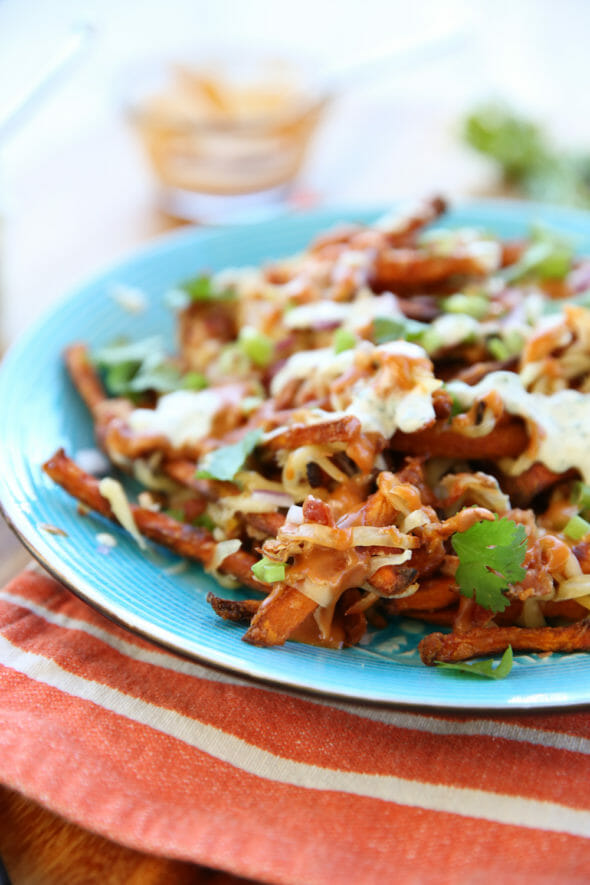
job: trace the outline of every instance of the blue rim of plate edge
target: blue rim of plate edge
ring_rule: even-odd
[[[104,589],[87,579],[84,570],[64,548],[64,541],[39,529],[40,515],[75,511],[75,502],[54,486],[40,471],[40,463],[69,437],[44,440],[40,462],[32,462],[30,451],[15,449],[15,423],[22,430],[31,422],[25,411],[26,393],[34,396],[28,371],[40,355],[45,378],[56,374],[64,396],[72,398],[63,370],[56,368],[62,345],[78,337],[70,326],[63,341],[50,339],[70,313],[79,318],[84,336],[84,302],[115,281],[133,284],[133,274],[141,266],[173,260],[194,247],[196,255],[193,271],[208,267],[199,250],[212,246],[230,247],[236,237],[259,241],[266,236],[283,244],[265,257],[278,257],[304,245],[312,234],[339,221],[372,219],[390,207],[336,207],[243,227],[209,230],[189,228],[163,235],[76,288],[53,307],[11,347],[0,368],[0,424],[4,441],[1,458],[5,465],[0,478],[0,502],[8,522],[41,564],[92,606],[129,629],[172,650],[205,663],[274,684],[359,701],[466,710],[501,710],[571,706],[590,703],[590,685],[586,677],[590,663],[587,654],[555,656],[549,662],[517,668],[505,682],[462,679],[432,669],[389,663],[375,667],[348,656],[348,652],[314,649],[289,643],[282,649],[256,649],[239,641],[244,628],[230,624],[232,635],[224,632],[222,646],[204,647],[199,640],[188,642],[169,627],[144,616],[128,603],[105,597]],[[450,223],[485,225],[508,237],[525,232],[529,222],[538,219],[585,239],[581,248],[590,252],[590,215],[582,211],[513,201],[488,201],[453,205]],[[76,516],[75,538],[92,554],[95,534],[107,525]],[[126,561],[135,557],[135,565],[145,561],[126,539],[118,538]],[[103,313],[129,320],[107,297]],[[173,271],[168,286],[186,275]],[[51,389],[41,395],[40,406],[51,407],[43,398],[51,395]],[[83,413],[79,406],[75,408],[79,420]],[[543,675],[552,677],[546,686]]]

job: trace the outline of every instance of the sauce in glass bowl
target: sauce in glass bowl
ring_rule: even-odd
[[[166,211],[184,218],[206,222],[243,221],[275,213],[289,194],[328,100],[328,95],[319,90],[303,67],[284,60],[257,57],[248,59],[243,52],[220,61],[162,64],[135,73],[129,110],[161,187],[161,204]]]

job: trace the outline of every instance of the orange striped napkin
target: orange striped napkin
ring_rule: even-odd
[[[270,883],[477,882],[587,882],[590,876],[590,715],[584,711],[493,716],[422,712],[341,702],[253,684],[168,654],[111,624],[47,576],[27,570],[0,592],[0,775],[5,783],[84,827],[142,851],[192,861]]]

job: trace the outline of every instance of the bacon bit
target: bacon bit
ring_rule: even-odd
[[[306,522],[317,523],[327,526],[335,526],[334,518],[330,506],[325,502],[310,495],[303,504],[303,517]]]
[[[577,559],[584,574],[590,574],[590,542],[582,542],[574,546],[572,551]]]

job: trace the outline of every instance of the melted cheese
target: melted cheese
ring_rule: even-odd
[[[113,514],[121,525],[130,533],[142,550],[147,549],[147,545],[144,539],[139,532],[136,524],[126,495],[121,483],[110,477],[104,477],[99,484],[99,493],[109,502]]]
[[[463,406],[470,406],[491,391],[498,391],[506,411],[538,426],[540,431],[538,448],[533,459],[540,461],[555,472],[563,472],[570,468],[579,469],[585,481],[590,483],[590,396],[575,390],[563,390],[548,396],[540,393],[528,393],[520,376],[509,372],[495,372],[489,374],[476,385],[470,386],[462,382],[454,381],[447,385],[449,390]],[[527,466],[520,458],[517,463],[518,473]]]
[[[222,407],[222,402],[218,393],[213,390],[206,389],[198,392],[180,390],[161,396],[155,409],[136,409],[131,412],[128,421],[132,430],[138,433],[166,437],[175,448],[196,442],[210,435],[213,419]]]

